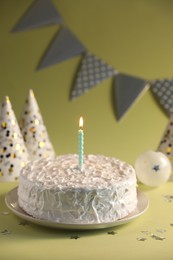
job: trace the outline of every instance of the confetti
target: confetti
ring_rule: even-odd
[[[152,238],[156,240],[160,240],[161,241],[167,238],[163,237],[161,237],[153,234],[151,237]]]
[[[3,213],[1,214],[5,216],[11,214],[7,211],[4,211],[5,212],[1,212]]]
[[[76,240],[80,238],[78,235],[74,235],[69,238],[71,239],[75,239]]]
[[[113,231],[108,231],[107,234],[112,235],[118,234],[116,233],[118,232]]]
[[[136,239],[139,241],[146,241],[148,239],[146,238],[141,237]]]
[[[161,233],[165,233],[167,231],[164,229],[156,229],[157,232]]]
[[[163,195],[165,201],[168,202],[172,202],[173,200],[173,195]]]
[[[152,233],[146,230],[140,232],[149,236],[153,235],[152,234]]]
[[[159,241],[166,239],[165,237],[160,236],[156,235],[151,232],[147,230],[142,231],[140,232],[146,235],[151,238],[155,239],[156,240],[161,240]],[[164,229],[156,229],[157,232],[161,233],[165,233],[167,231]],[[144,237],[140,238],[138,236],[137,240],[140,241],[145,241],[143,239],[147,240],[145,239],[147,238],[142,238]]]
[[[10,235],[12,233],[6,229],[2,231],[1,230],[1,234],[6,235]]]

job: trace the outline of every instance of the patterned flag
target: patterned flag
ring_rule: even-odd
[[[71,99],[73,99],[83,94],[92,88],[99,84],[104,80],[111,77],[117,73],[118,72],[105,62],[100,59],[94,55],[87,52],[84,56],[82,60],[81,65],[77,74],[77,76],[73,89],[71,93]]]
[[[164,79],[156,80],[151,82],[151,89],[158,102],[164,110],[168,116],[169,115],[172,113],[173,113],[173,78],[167,78],[169,79]]]

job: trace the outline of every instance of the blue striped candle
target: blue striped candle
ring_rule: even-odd
[[[79,163],[78,161],[80,170],[84,169],[83,168],[84,158],[84,138],[83,123],[83,119],[81,116],[79,122],[78,138],[78,149]]]

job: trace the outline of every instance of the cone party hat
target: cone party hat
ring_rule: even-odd
[[[29,161],[29,157],[24,142],[23,138],[20,131],[19,126],[12,108],[11,103],[8,97],[5,97],[4,101],[2,103],[0,111],[0,181],[14,181],[18,179],[20,172],[21,168]]]
[[[21,117],[19,122],[22,135],[23,135],[24,141],[28,151],[30,158],[31,161],[42,158],[55,156],[55,152],[49,138],[46,127],[44,124],[38,105],[33,92],[34,91],[30,90],[23,109]]]
[[[169,122],[168,123],[166,127],[162,137],[159,145],[157,150],[165,154],[169,159],[171,163],[171,164],[173,168],[173,112],[170,116]]]

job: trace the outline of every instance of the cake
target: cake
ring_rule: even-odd
[[[137,205],[136,176],[135,172],[132,166],[115,158],[108,157],[101,155],[88,155],[84,156],[84,167],[82,171],[78,167],[78,155],[73,154],[54,157],[56,158],[45,158],[28,163],[22,170],[19,177],[18,196],[19,206],[32,217],[60,223],[81,224],[86,224],[109,223],[125,217],[135,209]]]

